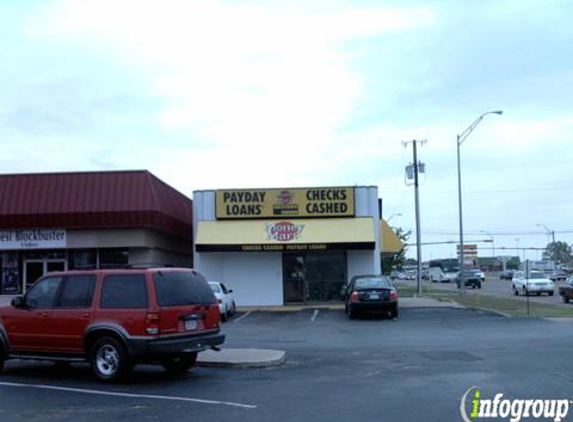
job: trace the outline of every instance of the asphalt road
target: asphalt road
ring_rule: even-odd
[[[477,289],[467,288],[468,291],[473,293],[515,298],[523,301],[527,300],[527,297],[522,295],[514,296],[512,289],[512,283],[508,280],[499,280],[498,275],[496,274],[486,274],[486,281],[482,283],[482,289]],[[537,302],[567,306],[573,306],[573,304],[565,305],[558,293],[558,286],[564,283],[562,282],[555,282],[554,296],[549,296],[543,293],[541,296],[531,295],[529,296],[529,300],[537,301]],[[455,282],[451,283],[433,283],[425,282],[425,284],[429,285],[433,288],[447,290],[459,291]]]
[[[313,311],[239,314],[224,326],[228,338],[227,347],[269,348],[287,350],[287,361],[282,367],[263,369],[233,369],[195,368],[183,376],[172,378],[156,367],[137,367],[130,382],[111,386],[94,381],[87,365],[74,365],[65,370],[47,363],[10,361],[0,379],[0,421],[56,421],[91,422],[128,420],[151,421],[461,421],[459,409],[461,397],[472,386],[480,386],[484,399],[499,392],[511,398],[573,398],[573,375],[568,371],[573,345],[573,325],[571,320],[520,319],[506,318],[479,311],[443,308],[403,308],[399,320],[377,319],[348,320],[342,311]]]

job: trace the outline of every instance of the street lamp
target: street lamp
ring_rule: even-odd
[[[458,196],[459,218],[459,236],[460,248],[459,252],[460,282],[460,288],[462,292],[465,290],[464,273],[464,254],[463,231],[462,204],[461,176],[460,153],[460,147],[461,145],[469,135],[483,119],[487,114],[494,114],[501,115],[503,111],[490,111],[482,114],[463,132],[457,136],[457,161],[458,183]]]
[[[397,213],[392,214],[389,218],[386,219],[386,223],[390,223],[388,222],[394,217],[402,216],[402,213],[399,212]]]
[[[547,236],[551,235],[552,237],[553,255],[553,260],[554,270],[556,270],[555,241],[555,232],[554,230],[550,230],[546,225],[539,223],[540,224],[536,224],[536,226],[541,227],[543,227],[546,231]]]
[[[495,260],[495,253],[494,238],[491,234],[484,230],[480,230],[480,232],[490,237],[491,238],[492,248],[492,260],[496,261]],[[492,265],[493,267],[495,263],[492,263]]]

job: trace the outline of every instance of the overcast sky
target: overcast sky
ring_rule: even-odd
[[[425,1],[286,1],[98,0],[76,1],[0,1],[0,171],[7,173],[100,170],[147,169],[188,196],[196,189],[354,185],[377,185],[390,224],[415,231],[414,188],[405,184],[404,167],[412,161],[412,145],[405,148],[400,141],[427,140],[418,150],[427,170],[420,187],[422,242],[445,242],[458,240],[456,139],[483,111],[503,110],[503,116],[487,115],[461,147],[465,240],[478,243],[480,256],[491,256],[492,249],[483,230],[493,235],[496,254],[516,255],[516,247],[544,247],[549,239],[540,223],[555,231],[555,239],[573,243],[573,53],[573,3],[567,0]],[[455,244],[423,246],[423,258],[455,257]],[[522,250],[520,255],[534,260],[542,255],[534,250]],[[408,256],[415,256],[415,248],[409,247]]]

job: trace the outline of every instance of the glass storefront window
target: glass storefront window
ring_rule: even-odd
[[[340,294],[340,290],[346,280],[347,257],[345,251],[337,251],[330,253],[283,254],[284,294],[284,303],[338,301]]]
[[[99,268],[115,268],[123,266],[127,266],[129,262],[129,253],[127,249],[99,249]]]
[[[69,269],[93,269],[97,268],[97,250],[93,249],[80,249],[80,250],[69,251]]]

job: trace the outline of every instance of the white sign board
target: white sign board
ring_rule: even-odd
[[[66,230],[60,229],[42,229],[40,230],[4,230],[0,231],[0,250],[40,249],[45,249],[66,248],[67,244],[66,234]]]

